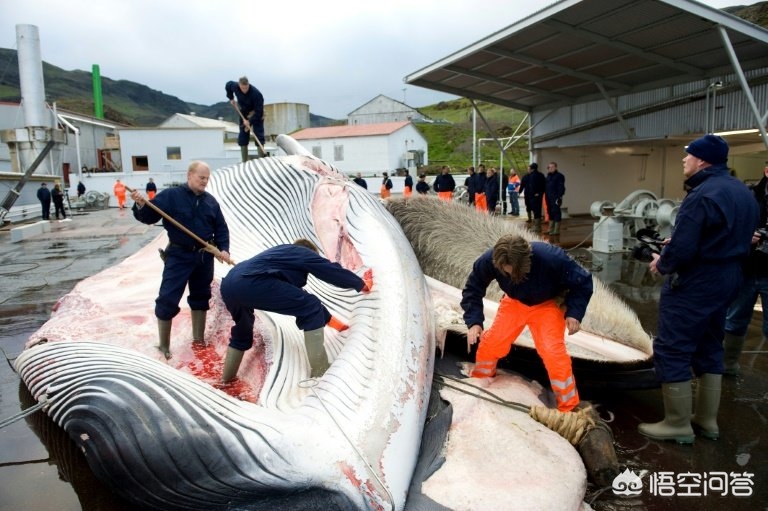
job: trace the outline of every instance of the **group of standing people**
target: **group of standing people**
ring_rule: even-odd
[[[558,169],[557,163],[553,161],[547,165],[547,172],[546,176],[538,169],[538,165],[535,161],[529,165],[527,174],[521,178],[519,188],[523,194],[528,217],[527,223],[533,223],[533,232],[542,233],[543,208],[546,203],[547,214],[549,218],[549,235],[559,235],[562,218],[562,202],[565,191],[565,177]]]
[[[47,188],[47,183],[43,182],[37,192],[37,197],[41,204],[41,212],[42,220],[50,220],[50,211],[51,201],[54,204],[56,219],[66,219],[67,217],[64,205],[65,194],[59,183],[55,183],[52,190]]]

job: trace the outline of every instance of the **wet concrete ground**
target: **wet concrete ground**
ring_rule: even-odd
[[[740,378],[724,380],[720,419],[721,439],[717,442],[699,438],[692,447],[647,440],[636,432],[638,422],[660,420],[663,414],[659,389],[641,390],[581,389],[582,398],[599,404],[604,417],[614,417],[611,423],[621,470],[627,469],[644,477],[640,495],[619,498],[611,489],[590,488],[586,499],[597,510],[698,510],[710,506],[725,510],[768,509],[768,472],[766,468],[768,433],[768,370],[761,332],[761,313],[756,313],[749,331]],[[0,231],[0,346],[8,363],[0,363],[0,422],[35,404],[11,366],[27,338],[47,320],[53,304],[79,281],[124,259],[156,236],[161,227],[139,224],[127,210],[109,209],[76,215],[72,221],[52,223],[52,232],[20,243],[11,243],[7,228]],[[94,478],[85,461],[64,432],[39,412],[0,428],[0,511],[26,509],[45,511],[136,509],[118,498]],[[644,267],[625,256],[604,257],[576,247],[571,253],[599,276],[605,279],[637,312],[648,332],[655,331],[659,283],[646,274]],[[553,240],[568,248],[583,242],[589,248],[593,218],[574,218],[566,220],[559,240]],[[650,481],[673,482],[657,486],[662,495],[652,495]],[[716,483],[725,479],[727,496],[721,497]],[[702,494],[706,488],[707,496],[682,496],[682,492]],[[752,495],[734,498],[733,490]],[[737,488],[733,481],[747,481],[747,485]],[[552,484],[557,485],[557,475],[553,474]],[[707,486],[694,481],[708,480]]]

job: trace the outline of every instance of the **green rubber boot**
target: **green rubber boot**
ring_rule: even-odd
[[[738,361],[742,351],[745,341],[745,336],[737,336],[726,332],[724,338],[723,344],[724,350],[724,376],[738,376],[740,370],[740,366]]]
[[[533,232],[536,233],[541,233],[542,231],[542,219],[540,218],[538,219],[534,219],[533,222]]]
[[[158,348],[164,355],[166,359],[171,359],[170,346],[170,337],[172,324],[172,320],[165,320],[157,319],[158,324],[159,342]]]
[[[549,234],[552,235],[559,235],[560,233],[560,222],[550,222],[550,227]]]
[[[691,386],[691,380],[688,381],[662,384],[662,392],[665,416],[662,421],[655,423],[640,423],[637,430],[645,436],[655,440],[673,440],[680,444],[692,444],[695,437],[691,424],[692,395]]]
[[[222,382],[227,383],[234,379],[237,375],[238,370],[243,358],[244,352],[235,348],[228,347],[225,359],[222,376]]]
[[[242,163],[248,161],[249,157],[248,150],[248,146],[240,146]]]
[[[205,344],[204,336],[205,332],[206,320],[207,311],[203,310],[191,310],[192,332],[192,341],[198,343]]]
[[[713,440],[719,439],[719,428],[717,422],[717,418],[721,394],[722,375],[718,374],[703,374],[699,377],[696,392],[695,413],[691,420],[692,425],[695,431],[704,437]]]
[[[310,377],[314,378],[321,377],[330,366],[324,344],[324,329],[320,328],[314,330],[304,331],[305,344],[307,355],[311,370]]]

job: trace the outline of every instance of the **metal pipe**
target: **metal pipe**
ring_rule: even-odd
[[[19,75],[23,109],[26,127],[50,127],[50,121],[46,121],[45,110],[45,93],[39,34],[37,27],[33,25],[16,25],[17,49],[19,68]]]

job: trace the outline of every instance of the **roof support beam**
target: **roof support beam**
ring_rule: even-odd
[[[765,126],[764,117],[758,110],[755,100],[739,62],[738,58],[734,50],[726,30],[722,25],[718,25],[717,27],[726,50],[735,72],[738,78],[743,92],[749,104],[754,116],[764,144],[768,150],[768,137]],[[768,111],[765,115],[768,116]]]
[[[611,39],[586,30],[578,30],[568,24],[552,19],[547,19],[541,23],[561,31],[573,34],[578,37],[585,38],[595,42],[619,49],[625,52],[657,63],[678,71],[683,71],[687,73],[703,79],[706,75],[702,69],[677,61],[654,54],[646,52],[634,46],[627,44],[615,41]]]
[[[509,168],[514,168],[514,165],[509,157],[506,152],[504,147],[496,136],[494,131],[479,109],[475,102],[472,98],[468,98],[471,103],[473,107],[475,112],[479,115],[484,124],[486,128],[489,132],[496,143],[500,151],[503,156],[505,161],[509,164]]]
[[[611,80],[607,80],[600,76],[589,73],[580,72],[567,67],[556,64],[540,59],[531,57],[521,54],[495,48],[489,46],[485,51],[510,59],[551,70],[564,75],[575,77],[580,79],[597,83],[601,83],[608,87],[622,91],[629,91],[629,87],[623,83]]]
[[[609,106],[613,112],[625,133],[628,139],[634,138],[634,135],[630,129],[618,108],[616,104],[615,99],[609,96],[604,88],[601,83],[597,82],[596,85],[600,91]]]
[[[444,68],[452,72],[475,78],[478,78],[491,83],[497,83],[507,87],[513,87],[540,95],[549,97],[555,100],[572,102],[572,97],[561,94],[551,92],[551,91],[516,81],[504,79],[494,75],[453,65],[449,65]]]

